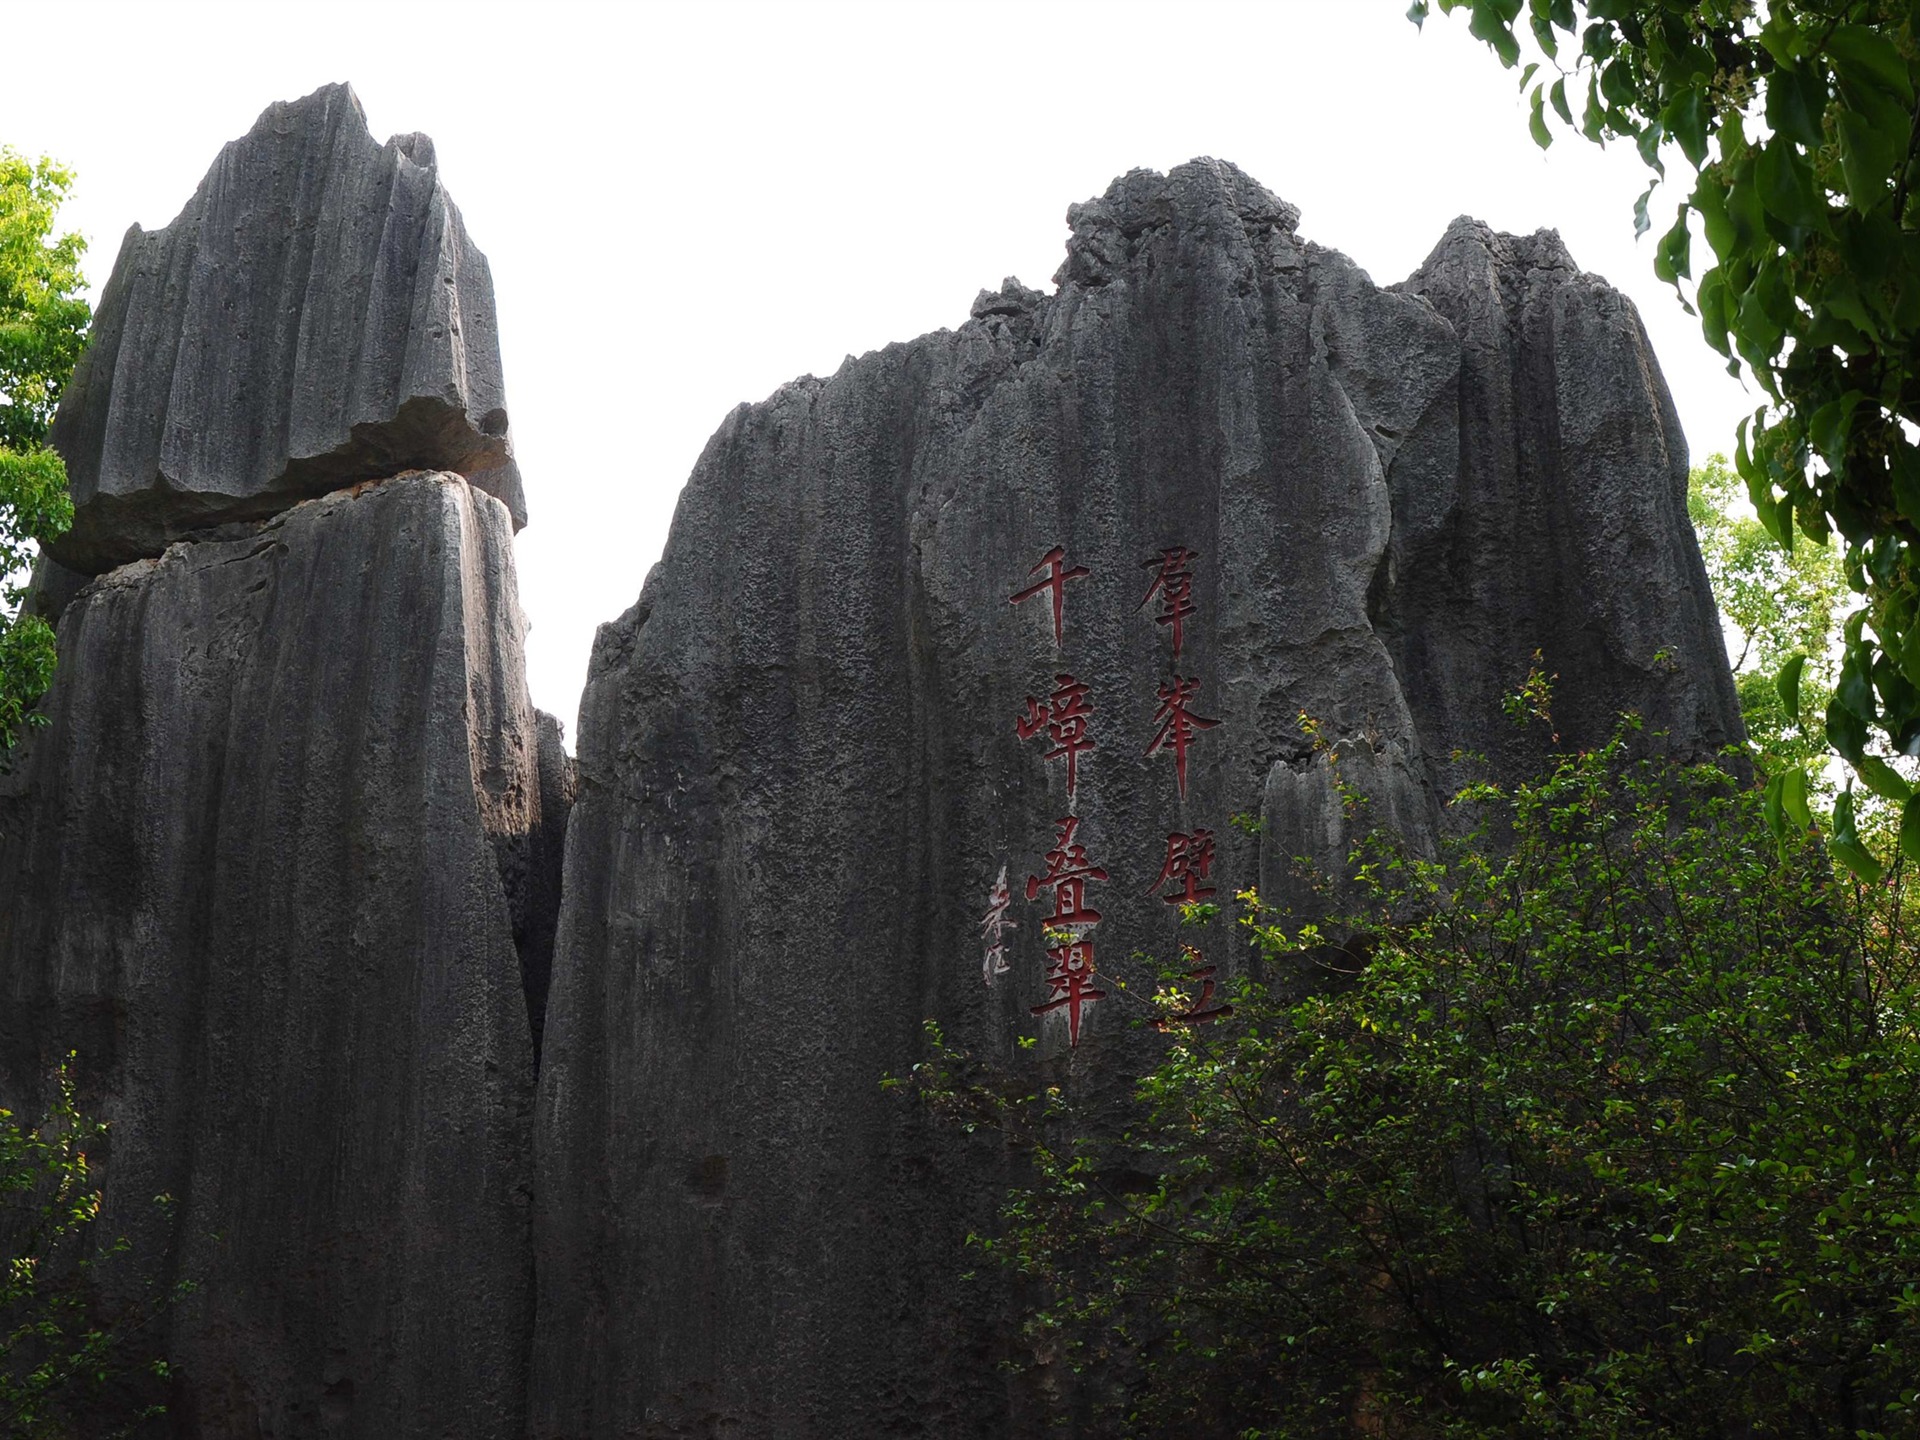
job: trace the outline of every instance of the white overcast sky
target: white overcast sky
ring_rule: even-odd
[[[1544,153],[1531,142],[1514,80],[1453,16],[1409,25],[1404,0],[949,3],[564,3],[74,3],[0,8],[9,51],[0,90],[0,142],[75,167],[80,185],[62,218],[90,239],[89,277],[98,293],[127,225],[162,226],[182,207],[224,142],[246,131],[265,105],[340,79],[355,85],[376,136],[423,130],[495,278],[511,420],[532,517],[517,546],[534,700],[572,727],[594,627],[628,607],[662,547],[678,491],[705,441],[730,409],[804,373],[830,374],[846,356],[964,321],[974,294],[1009,274],[1048,290],[1066,238],[1064,211],[1131,167],[1163,170],[1199,154],[1231,160],[1302,210],[1301,233],[1349,254],[1382,285],[1414,270],[1454,216],[1467,212],[1509,232],[1557,227],[1577,260],[1636,299],[1698,458],[1730,445],[1734,423],[1754,405],[1650,270],[1652,237],[1633,242],[1630,211],[1645,174],[1632,150],[1564,138]],[[1672,197],[1655,198],[1655,235],[1671,220]]]

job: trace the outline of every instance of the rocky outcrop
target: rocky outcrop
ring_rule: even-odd
[[[1050,297],[1007,281],[961,327],[861,357],[729,415],[694,468],[667,544],[634,609],[600,631],[589,675],[535,1127],[538,1302],[530,1401],[532,1435],[1001,1436],[1034,1430],[1047,1367],[1010,1382],[996,1367],[1017,1342],[1005,1300],[963,1241],[990,1220],[1002,1162],[990,1141],[930,1128],[879,1087],[922,1057],[925,1018],[973,1053],[1095,1097],[1124,1086],[1159,1038],[1140,1020],[1154,970],[1137,955],[1188,955],[1196,1015],[1221,1004],[1210,983],[1246,963],[1228,916],[1183,928],[1178,903],[1260,886],[1270,902],[1321,903],[1300,856],[1339,862],[1354,826],[1338,774],[1419,847],[1446,830],[1463,747],[1510,771],[1541,742],[1508,735],[1497,699],[1540,663],[1558,676],[1554,723],[1571,743],[1601,737],[1633,706],[1685,753],[1713,750],[1740,731],[1707,583],[1684,516],[1684,446],[1631,308],[1543,235],[1524,241],[1457,226],[1411,283],[1387,289],[1296,231],[1297,213],[1231,166],[1200,160],[1164,176],[1136,171],[1070,214],[1069,254]]]
[[[328,496],[115,570],[70,601],[59,625],[59,679],[24,760],[0,798],[0,1101],[26,1102],[61,1053],[79,1052],[85,1101],[112,1126],[100,1232],[130,1237],[130,1268],[103,1266],[109,1307],[138,1301],[152,1282],[191,1281],[195,1289],[165,1318],[165,1352],[175,1366],[174,1433],[192,1437],[518,1435],[531,1304],[528,1252],[532,1047],[500,850],[536,831],[545,805],[541,722],[527,702],[507,510],[454,474],[415,473]]]
[[[514,1438],[522,1433],[531,1308],[531,1099],[573,774],[556,725],[528,701],[511,539],[525,513],[507,431],[487,267],[439,183],[424,136],[374,143],[351,91],[337,85],[271,110],[224,153],[179,218],[162,232],[129,234],[54,429],[74,488],[76,527],[38,567],[30,603],[57,623],[60,668],[37,730],[0,783],[0,1106],[36,1114],[57,1060],[76,1053],[84,1107],[110,1124],[97,1238],[131,1243],[92,1272],[102,1315],[123,1321],[180,1282],[189,1291],[134,1343],[157,1346],[173,1367],[162,1433],[199,1440],[293,1436]]]
[[[1033,1434],[1077,1381],[1021,1348],[1014,1297],[964,1242],[991,1223],[1008,1174],[995,1141],[937,1125],[881,1088],[926,1055],[925,1020],[979,1057],[1099,1103],[1157,1054],[1157,957],[1184,959],[1194,1022],[1225,1018],[1223,980],[1250,963],[1232,913],[1243,888],[1312,919],[1338,911],[1347,852],[1376,826],[1423,850],[1457,824],[1446,801],[1468,774],[1530,766],[1546,740],[1507,726],[1500,702],[1536,665],[1556,676],[1553,722],[1565,744],[1598,741],[1629,706],[1675,751],[1711,752],[1740,731],[1711,599],[1684,515],[1685,446],[1633,310],[1546,234],[1517,239],[1460,221],[1410,281],[1387,288],[1297,232],[1297,213],[1228,164],[1132,173],[1078,207],[1055,294],[1004,281],[959,328],[875,352],[732,413],[702,454],[639,603],[597,636],[576,770],[526,694],[511,543],[520,514],[485,271],[416,136],[374,145],[349,90],[335,86],[263,116],[166,231],[130,234],[58,424],[80,521],[37,576],[33,604],[58,623],[60,678],[0,797],[0,1103],[31,1114],[59,1057],[78,1052],[83,1105],[112,1123],[101,1232],[133,1243],[96,1281],[109,1316],[178,1279],[195,1287],[163,1320],[178,1437],[995,1437]]]
[[[1447,398],[1401,446],[1389,475],[1395,520],[1375,616],[1416,716],[1428,762],[1447,790],[1467,777],[1455,751],[1488,758],[1507,771],[1528,759],[1518,730],[1492,720],[1516,670],[1537,649],[1556,688],[1555,716],[1575,735],[1597,737],[1618,710],[1639,710],[1651,729],[1695,746],[1732,734],[1737,712],[1717,618],[1686,514],[1688,448],[1643,328],[1630,302],[1598,277],[1581,272],[1554,232],[1512,237],[1462,217],[1400,290],[1427,301],[1459,336],[1459,367]]]
[[[263,517],[343,484],[418,468],[454,470],[504,503],[517,526],[525,523],[524,501],[508,431],[490,272],[439,180],[431,140],[414,134],[375,143],[351,89],[332,84],[297,102],[272,105],[248,134],[228,145],[180,216],[160,231],[129,230],[98,309],[89,346],[63,401],[52,439],[67,463],[76,512],[74,526],[53,548],[60,562],[90,573],[154,554],[183,533],[230,520]]]

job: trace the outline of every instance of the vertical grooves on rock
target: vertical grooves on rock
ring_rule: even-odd
[[[1068,215],[1072,233],[1056,296],[983,291],[962,327],[861,357],[731,414],[695,466],[641,609],[602,631],[582,712],[581,761],[590,782],[573,825],[540,1090],[539,1308],[531,1378],[533,1435],[704,1434],[729,1423],[787,1437],[1037,1434],[1046,1376],[1000,1386],[981,1372],[1010,1291],[954,1307],[969,1260],[953,1237],[990,1226],[1003,1156],[871,1109],[877,1078],[919,1054],[914,1030],[932,1008],[950,1042],[1104,1104],[1149,1053],[1117,998],[1091,1014],[1076,1052],[1046,1000],[1045,902],[1017,907],[1012,969],[983,985],[979,913],[1002,865],[1021,900],[1066,815],[1111,878],[1098,893],[1101,976],[1188,938],[1231,972],[1244,962],[1236,931],[1176,931],[1151,881],[1175,837],[1215,831],[1221,894],[1256,883],[1271,902],[1313,902],[1289,863],[1299,853],[1344,867],[1356,822],[1294,717],[1314,715],[1375,815],[1419,849],[1433,838],[1448,771],[1430,759],[1498,724],[1504,657],[1571,607],[1527,598],[1574,582],[1591,513],[1566,507],[1561,417],[1576,347],[1514,389],[1509,348],[1504,268],[1552,293],[1570,283],[1551,256],[1487,251],[1473,322],[1408,286],[1383,292],[1341,255],[1299,241],[1295,213],[1230,166],[1200,160],[1164,176],[1137,170]],[[1091,685],[1096,740],[1074,797],[1013,720],[1063,672]],[[1199,610],[1179,659],[1139,603],[1144,560],[1180,545],[1200,548]],[[1184,793],[1149,745],[1157,690],[1173,676],[1198,679],[1206,731]],[[1091,573],[1068,601],[1064,633],[1008,598],[1054,545]],[[1616,674],[1566,680],[1562,730],[1580,734],[1616,701]],[[1587,376],[1592,426],[1643,411],[1646,386]],[[1646,468],[1629,454],[1592,483],[1607,505],[1637,516]],[[1257,806],[1270,826],[1257,844],[1227,820]],[[1709,730],[1731,712],[1725,695],[1694,705]],[[1657,570],[1678,543],[1656,525],[1649,550]],[[1622,615],[1648,607],[1615,581]],[[692,863],[711,842],[728,863]]]
[[[61,563],[93,574],[161,549],[186,533],[225,521],[258,519],[344,483],[383,478],[409,468],[452,469],[503,501],[519,525],[526,514],[502,396],[490,275],[431,165],[431,147],[418,136],[377,145],[350,89],[336,84],[267,111],[249,134],[227,145],[182,213],[162,231],[131,231],[102,299],[96,330],[55,420],[53,441],[67,461],[76,509],[74,527],[51,547]]]

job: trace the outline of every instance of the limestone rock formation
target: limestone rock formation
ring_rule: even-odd
[[[1069,254],[1050,297],[1007,281],[962,326],[864,356],[733,412],[707,446],[682,496],[667,549],[632,610],[600,631],[589,676],[535,1126],[537,1315],[530,1398],[532,1436],[1000,1436],[1031,1432],[1048,1371],[1011,1383],[995,1367],[1017,1342],[1007,1309],[963,1237],[989,1221],[1002,1161],[992,1141],[935,1130],[879,1087],[922,1057],[925,1018],[975,1054],[1095,1096],[1123,1087],[1157,1041],[1134,997],[1153,972],[1133,957],[1193,945],[1194,992],[1247,963],[1230,921],[1235,890],[1312,904],[1297,857],[1338,861],[1347,830],[1330,773],[1338,760],[1414,846],[1444,831],[1464,748],[1509,771],[1536,742],[1508,736],[1497,700],[1540,662],[1557,675],[1556,724],[1570,741],[1600,737],[1631,706],[1687,753],[1735,739],[1740,724],[1706,580],[1684,513],[1684,441],[1630,305],[1570,262],[1551,235],[1516,240],[1459,224],[1406,286],[1380,288],[1343,256],[1299,237],[1296,212],[1229,165],[1199,160],[1165,175],[1136,171],[1070,214]],[[1176,900],[1219,900],[1228,915],[1182,930]]]
[[[166,1352],[177,1368],[176,1434],[510,1437],[518,1433],[530,1308],[528,1248],[532,1047],[499,850],[537,830],[543,802],[542,735],[518,661],[522,633],[505,507],[450,474],[416,473],[304,503],[267,522],[175,546],[99,579],[69,604],[59,624],[60,668],[48,715],[0,804],[0,1093],[19,1102],[67,1049],[79,1051],[85,1097],[112,1126],[101,1229],[133,1239],[134,1272],[105,1267],[113,1302],[131,1301],[148,1280],[190,1279],[197,1289],[167,1320]]]
[[[1717,619],[1698,563],[1685,506],[1688,466],[1686,440],[1632,303],[1596,276],[1581,273],[1555,233],[1508,237],[1463,216],[1401,289],[1430,303],[1459,336],[1460,369],[1442,405],[1401,446],[1389,474],[1395,520],[1377,621],[1415,710],[1429,762],[1449,785],[1463,777],[1449,757],[1458,748],[1522,764],[1515,727],[1490,722],[1518,664],[1538,648],[1558,682],[1556,714],[1582,735],[1595,735],[1623,708],[1639,710],[1650,726],[1697,746],[1734,733],[1737,722]]]
[[[165,1320],[174,1434],[184,1439],[1031,1436],[1073,1379],[1022,1359],[1013,1296],[964,1242],[991,1219],[1008,1175],[996,1141],[939,1127],[880,1086],[924,1057],[926,1019],[975,1055],[1097,1101],[1124,1091],[1163,1041],[1144,1019],[1158,956],[1186,955],[1200,1019],[1250,958],[1231,920],[1237,890],[1317,914],[1359,829],[1382,824],[1421,849],[1456,824],[1446,801],[1467,775],[1531,765],[1543,740],[1508,727],[1499,702],[1536,664],[1556,676],[1555,725],[1571,744],[1599,739],[1630,706],[1671,749],[1700,754],[1740,732],[1712,602],[1684,513],[1685,444],[1633,310],[1546,234],[1517,239],[1459,221],[1412,279],[1387,288],[1297,232],[1298,212],[1225,163],[1130,174],[1078,207],[1055,294],[1004,281],[959,327],[867,355],[732,413],[705,449],[639,603],[596,639],[576,770],[526,695],[511,540],[521,516],[485,271],[416,136],[374,145],[349,90],[335,86],[263,116],[166,231],[130,235],[57,426],[81,520],[35,582],[62,657],[44,728],[0,784],[0,1104],[31,1112],[58,1056],[79,1052],[83,1104],[112,1123],[102,1232],[131,1238],[129,1268],[100,1277],[109,1313],[178,1278],[197,1287]],[[1221,915],[1183,926],[1180,901],[1215,901]]]
[[[59,1057],[77,1053],[82,1105],[111,1125],[97,1237],[127,1236],[127,1256],[93,1272],[104,1315],[120,1318],[178,1281],[193,1287],[156,1332],[173,1371],[164,1433],[196,1440],[299,1436],[513,1440],[522,1433],[531,1308],[531,1101],[573,773],[556,723],[530,706],[511,542],[524,511],[507,433],[487,267],[438,181],[424,136],[373,143],[351,91],[337,85],[271,110],[223,156],[171,227],[129,235],[55,429],[76,497],[76,529],[38,569],[31,603],[57,623],[60,665],[45,717],[0,785],[0,1106],[36,1114]]]
[[[54,548],[61,562],[92,574],[158,551],[183,533],[227,520],[262,517],[348,482],[388,476],[408,468],[451,469],[504,502],[518,527],[525,522],[524,498],[508,432],[490,273],[438,178],[431,140],[417,134],[375,143],[351,89],[332,84],[296,102],[272,105],[248,134],[227,146],[179,217],[160,231],[130,229],[102,297],[89,346],[61,407],[52,440],[67,462],[76,511],[74,527]]]

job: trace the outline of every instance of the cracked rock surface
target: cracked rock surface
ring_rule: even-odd
[[[1518,239],[1459,222],[1411,281],[1388,288],[1296,231],[1297,213],[1232,166],[1203,159],[1164,175],[1137,170],[1070,214],[1069,252],[1050,296],[1010,282],[978,299],[966,324],[860,357],[728,415],[686,485],[665,553],[630,612],[601,629],[590,670],[535,1123],[538,1307],[529,1403],[532,1435],[998,1436],[1036,1433],[1047,1370],[1012,1382],[995,1367],[1018,1340],[1006,1292],[961,1276],[991,1270],[963,1240],[991,1223],[1002,1158],[992,1140],[937,1127],[879,1086],[922,1059],[928,1017],[960,1048],[1094,1098],[1124,1087],[1159,1041],[1121,980],[1152,989],[1152,970],[1131,957],[1195,945],[1224,978],[1248,962],[1231,920],[1235,890],[1312,906],[1299,858],[1337,863],[1351,835],[1334,768],[1417,847],[1443,832],[1468,749],[1510,774],[1542,743],[1509,729],[1499,704],[1540,653],[1568,743],[1596,742],[1630,706],[1681,753],[1710,752],[1740,732],[1713,604],[1684,510],[1685,445],[1633,308],[1544,234]],[[1076,1030],[1047,951],[1063,910],[1049,871],[1076,863],[1099,960]],[[1192,864],[1205,831],[1218,920],[1180,928],[1175,836]],[[1169,685],[1195,718],[1183,788],[1162,728]],[[1192,551],[1177,659],[1159,560]],[[1058,633],[1049,588],[1016,604],[1060,550]],[[1091,736],[1068,790],[1060,734]],[[1332,748],[1314,752],[1302,713]]]
[[[526,523],[525,505],[508,429],[490,272],[439,179],[431,139],[411,134],[376,143],[351,88],[339,83],[269,108],[246,135],[228,144],[180,215],[160,231],[129,230],[103,293],[88,347],[63,398],[51,438],[68,465],[76,523],[52,548],[59,562],[92,574],[152,554],[188,531],[237,519],[260,518],[352,481],[389,476],[409,468],[453,470],[503,502],[517,527]]]

